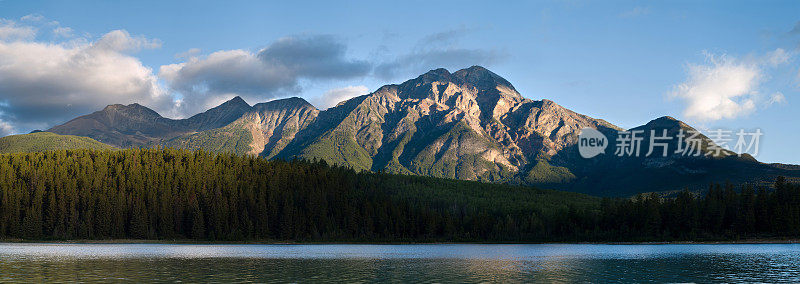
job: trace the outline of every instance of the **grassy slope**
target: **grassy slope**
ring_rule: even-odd
[[[331,164],[351,167],[357,171],[364,170],[370,170],[372,166],[372,160],[368,153],[347,133],[343,133],[340,131],[333,131],[333,132],[320,138],[302,150],[300,156],[307,159],[321,159]]]
[[[41,152],[51,150],[78,149],[106,150],[114,148],[90,138],[70,135],[63,135],[47,132],[39,132],[29,134],[13,135],[0,138],[0,153]]]
[[[539,184],[562,183],[566,183],[575,179],[576,177],[568,168],[553,166],[546,160],[538,160],[525,176],[524,181],[530,184]]]
[[[164,146],[181,149],[196,150],[201,149],[217,153],[231,153],[241,155],[245,154],[251,151],[252,135],[245,127],[239,123],[233,123],[224,127],[176,137],[161,144]]]

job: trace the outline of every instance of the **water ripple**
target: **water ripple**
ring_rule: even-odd
[[[491,282],[676,282],[800,282],[800,245],[787,244],[685,245],[583,245],[561,244],[529,245],[487,245],[457,244],[427,245],[172,245],[150,244],[0,244],[0,282],[185,282],[270,283],[330,281],[337,282],[405,282],[428,283],[457,282],[468,283]]]

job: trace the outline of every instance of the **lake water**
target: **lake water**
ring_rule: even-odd
[[[555,282],[605,282],[612,281],[635,282],[800,282],[800,245],[790,244],[674,245],[595,245],[573,244],[499,245],[465,244],[399,245],[189,245],[157,244],[17,244],[0,244],[0,282],[209,282],[316,282],[324,280],[342,282],[528,282],[532,281]]]

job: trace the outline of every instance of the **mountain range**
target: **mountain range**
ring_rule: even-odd
[[[295,158],[318,159],[355,169],[501,183],[528,184],[605,196],[627,196],[642,192],[705,188],[711,182],[749,183],[759,185],[769,184],[777,176],[800,178],[800,169],[795,166],[760,163],[748,155],[738,156],[726,150],[716,155],[693,157],[672,152],[666,157],[622,157],[615,155],[615,146],[606,147],[604,154],[589,159],[579,156],[578,138],[583,128],[597,129],[613,142],[623,129],[606,121],[577,113],[548,100],[533,100],[523,97],[507,80],[478,65],[451,73],[445,69],[436,69],[399,84],[386,85],[372,93],[347,100],[325,110],[320,110],[301,98],[288,98],[250,105],[238,96],[214,108],[186,119],[169,119],[140,104],[110,105],[102,110],[76,118],[46,131],[53,133],[89,137],[117,148],[162,146],[256,155],[272,158]],[[630,130],[642,130],[644,134],[641,149],[648,149],[650,131],[675,135],[681,131],[695,131],[689,125],[670,117],[661,117]],[[701,135],[703,150],[716,146],[710,139]],[[669,141],[669,150],[682,146],[676,141]]]

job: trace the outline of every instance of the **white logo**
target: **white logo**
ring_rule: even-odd
[[[583,128],[579,136],[578,147],[580,154],[583,158],[591,158],[605,152],[605,150],[608,144],[608,140],[606,136],[597,130],[592,128]]]

